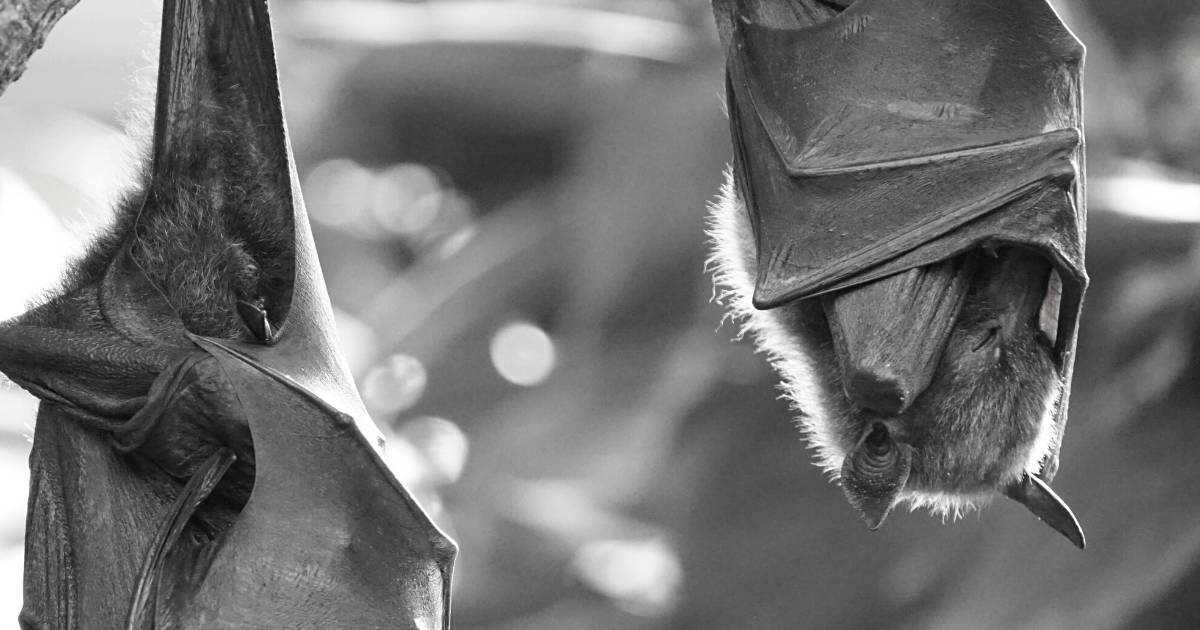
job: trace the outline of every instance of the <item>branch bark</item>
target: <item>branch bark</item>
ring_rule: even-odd
[[[0,0],[0,95],[4,92],[8,85],[18,79],[23,73],[26,67],[28,58],[43,45],[49,32],[63,15],[77,4],[78,0]]]

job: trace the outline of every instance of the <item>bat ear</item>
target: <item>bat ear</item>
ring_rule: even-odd
[[[1023,505],[1039,519],[1064,536],[1080,549],[1085,548],[1086,543],[1085,536],[1074,514],[1061,498],[1039,477],[1026,473],[1022,478],[1003,489],[1005,495]]]
[[[871,530],[879,528],[896,502],[908,479],[911,467],[912,447],[894,440],[883,423],[875,423],[853,451],[846,456],[840,474],[840,484],[849,502],[860,514]]]

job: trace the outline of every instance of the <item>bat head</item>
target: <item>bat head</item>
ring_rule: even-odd
[[[847,404],[836,427],[838,444],[847,446],[838,474],[847,496],[873,527],[879,527],[889,508],[903,496],[915,504],[946,511],[964,510],[1029,475],[1039,473],[1054,440],[1055,412],[1064,384],[1055,365],[1051,333],[1042,328],[1042,311],[1053,308],[1053,293],[1047,303],[1051,266],[1036,253],[1007,246],[990,255],[966,254],[946,262],[910,270],[820,298],[832,343],[833,364],[837,365],[842,397]]]
[[[955,517],[987,503],[999,492],[1023,502],[1039,517],[1082,547],[1082,533],[1070,512],[1039,478],[1057,453],[1060,404],[1069,386],[1057,359],[1059,277],[1045,257],[1033,250],[1012,246],[977,251],[814,298],[793,300],[771,309],[758,309],[753,305],[755,244],[749,216],[731,177],[710,215],[714,276],[722,301],[779,373],[786,396],[798,413],[797,422],[816,452],[817,464],[839,481],[847,498],[873,530],[879,527],[893,507],[903,504]]]

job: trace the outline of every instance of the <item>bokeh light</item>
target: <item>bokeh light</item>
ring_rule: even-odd
[[[446,484],[447,475],[461,473],[462,463],[459,459],[465,460],[465,438],[454,444],[454,438],[434,438],[439,444],[418,444],[410,441],[409,437],[423,438],[419,429],[408,433],[394,433],[387,441],[384,453],[384,460],[392,473],[410,495],[420,503],[428,516],[441,526],[449,529],[451,525],[450,516],[445,513],[443,500],[439,492],[440,487]],[[448,431],[443,424],[438,430]],[[458,465],[457,471],[448,469]]]
[[[449,234],[438,243],[433,252],[434,256],[439,259],[445,259],[450,257],[457,253],[471,241],[476,235],[478,230],[474,224],[468,224]]]
[[[361,222],[372,193],[373,172],[350,159],[332,159],[317,164],[308,174],[303,184],[303,192],[306,202],[306,209],[313,220],[327,226],[348,228]]]
[[[370,369],[363,380],[362,388],[365,401],[371,411],[378,413],[394,413],[403,411],[413,407],[421,398],[427,386],[427,372],[421,361],[409,355],[394,354]]]
[[[23,563],[24,550],[23,546],[15,545],[0,550],[0,593],[5,594],[0,599],[0,618],[12,620],[17,618],[23,605],[20,595],[23,591],[22,583],[24,562]]]
[[[32,188],[10,171],[0,168],[0,223],[6,226],[0,233],[0,266],[5,269],[21,269],[20,273],[7,274],[3,289],[0,293],[0,321],[24,312],[29,302],[45,291],[54,287],[65,269],[68,256],[74,251],[74,242],[57,218]]]
[[[459,191],[446,189],[439,196],[440,204],[437,222],[421,235],[421,246],[438,259],[446,259],[456,253],[477,234],[477,226],[475,218],[475,207],[472,201]]]
[[[556,352],[554,344],[546,332],[539,327],[527,322],[512,322],[501,327],[493,336],[490,346],[490,356],[496,370],[506,380],[517,385],[530,386],[540,383],[548,377],[556,365]]]
[[[419,235],[430,228],[437,219],[443,204],[443,191],[437,176],[431,169],[419,164],[406,163],[394,165],[377,174],[372,184],[369,207],[372,217],[379,226],[392,233],[403,236]]]
[[[377,355],[379,346],[378,336],[372,328],[360,319],[335,306],[333,312],[340,346],[352,374],[358,375],[364,372]]]
[[[415,447],[423,456],[428,466],[427,473],[432,484],[438,486],[455,482],[459,479],[464,469],[468,454],[468,443],[466,435],[457,424],[444,418],[432,416],[422,416],[404,422],[398,426],[395,435]]]
[[[683,568],[675,550],[661,539],[644,540],[601,540],[590,542],[581,547],[574,558],[573,567],[580,579],[598,592],[610,598],[620,607],[632,613],[647,616],[661,616],[673,610],[683,578]]]
[[[1130,161],[1129,167],[1120,174],[1095,178],[1089,185],[1091,199],[1107,210],[1144,220],[1171,223],[1200,223],[1200,183],[1185,177],[1179,177],[1169,171]]]

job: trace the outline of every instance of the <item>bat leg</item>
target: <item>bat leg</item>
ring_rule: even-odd
[[[240,300],[236,302],[236,308],[240,317],[257,340],[262,343],[269,344],[273,343],[275,339],[275,334],[266,310],[262,306],[245,301]]]
[[[184,487],[172,507],[167,517],[160,526],[144,560],[131,603],[126,630],[153,630],[155,626],[155,602],[168,553],[175,545],[195,511],[209,496],[237,458],[229,449],[219,449],[208,457]]]
[[[1039,519],[1071,541],[1079,549],[1086,548],[1086,537],[1076,517],[1067,505],[1050,487],[1047,483],[1035,475],[1027,474],[1003,490],[1005,495],[1024,506]]]

